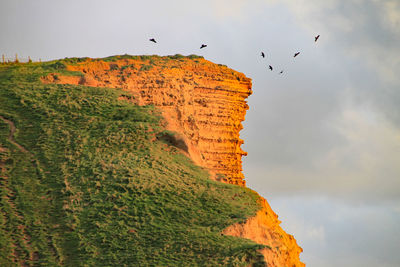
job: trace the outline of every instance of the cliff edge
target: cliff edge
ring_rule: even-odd
[[[52,73],[42,78],[43,83],[77,84],[95,87],[103,87],[120,88],[131,93],[135,97],[126,99],[138,105],[154,105],[160,109],[167,124],[166,128],[179,134],[169,141],[176,143],[196,164],[203,167],[209,171],[213,179],[227,183],[245,186],[241,157],[247,154],[240,147],[243,142],[239,136],[248,106],[245,99],[251,94],[251,80],[241,73],[233,70],[223,65],[213,63],[197,56],[184,57],[178,55],[169,57],[149,56],[119,56],[102,59],[86,59],[81,62],[74,62],[66,66],[67,70],[80,72],[79,76],[66,76],[56,73]],[[255,217],[249,219],[244,223],[239,223],[231,226],[224,230],[222,234],[247,238],[266,246],[261,252],[269,266],[306,266],[299,260],[299,255],[302,251],[293,236],[289,235],[279,226],[280,222],[277,215],[271,209],[266,200],[260,197],[259,202],[262,207]]]

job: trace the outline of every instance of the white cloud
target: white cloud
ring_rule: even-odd
[[[300,24],[312,34],[320,33],[327,42],[333,42],[337,45],[344,42],[343,48],[347,54],[365,62],[371,70],[377,71],[382,79],[387,82],[396,83],[400,82],[398,72],[400,69],[400,48],[398,44],[400,41],[400,2],[396,0],[377,0],[373,1],[357,0],[342,1],[336,0],[304,0],[296,1],[284,0],[287,7],[292,13]]]
[[[314,159],[308,158],[311,162],[302,168],[287,162],[285,166],[267,162],[263,165],[249,166],[249,172],[245,174],[251,178],[248,183],[252,187],[262,187],[256,184],[263,184],[266,191],[260,190],[263,195],[277,195],[292,192],[317,195],[328,195],[343,196],[347,199],[358,199],[364,201],[388,201],[392,199],[400,199],[400,178],[400,130],[392,124],[381,114],[365,106],[357,106],[349,103],[337,117],[329,122],[332,131],[342,136],[345,141],[332,147]]]
[[[400,130],[387,121],[385,117],[367,108],[356,108],[352,107],[344,110],[342,115],[335,124],[336,129],[345,137],[348,142],[345,146],[338,147],[331,150],[326,159],[327,167],[341,176],[339,179],[343,182],[348,181],[353,181],[352,186],[354,190],[358,190],[363,189],[374,195],[384,195],[400,197],[398,190],[400,187]]]
[[[390,26],[392,30],[396,32],[400,32],[400,2],[396,0],[395,0],[384,1],[383,5],[385,13],[384,19],[386,23]]]
[[[294,16],[297,23],[312,34],[317,32],[321,34],[318,52],[331,55],[335,64],[325,62],[317,66],[324,67],[330,64],[333,67],[315,75],[316,79],[325,81],[313,84],[308,77],[292,88],[279,88],[279,94],[266,96],[277,101],[266,101],[271,106],[255,126],[263,124],[268,131],[262,145],[256,145],[258,157],[252,158],[251,150],[245,167],[250,186],[258,187],[265,184],[265,194],[283,194],[287,192],[340,195],[348,199],[377,200],[400,199],[400,109],[398,104],[400,100],[400,75],[400,45],[399,25],[400,17],[400,2],[391,0],[377,1],[353,0],[347,1],[331,0],[327,1],[309,0],[291,1],[282,1]],[[284,91],[296,96],[295,100],[285,96]],[[268,114],[279,114],[279,120]],[[323,113],[325,106],[332,112]],[[317,94],[307,87],[315,87]],[[296,113],[291,109],[299,107]],[[278,4],[277,0],[268,3]],[[297,97],[298,87],[301,92]],[[289,133],[282,135],[278,132]],[[316,67],[310,65],[305,68]],[[332,76],[335,80],[329,80]]]
[[[399,258],[398,250],[400,233],[398,226],[400,214],[393,212],[391,205],[384,204],[380,205],[349,205],[336,198],[302,196],[272,199],[270,202],[273,209],[278,211],[279,217],[282,222],[282,227],[294,236],[304,251],[301,255],[302,260],[309,266],[322,266],[326,267],[341,266],[391,266],[398,266]]]

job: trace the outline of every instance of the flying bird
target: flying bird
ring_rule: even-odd
[[[269,64],[269,68],[272,72],[273,71],[273,67],[270,65]]]
[[[157,43],[155,39],[154,38],[150,38],[152,39],[149,39],[149,41],[156,43]]]
[[[200,48],[201,49],[207,47],[207,45],[206,44],[202,44]]]
[[[298,52],[294,54],[294,57],[296,57],[301,53],[299,52]]]
[[[283,70],[278,73],[281,74],[284,72],[284,71]]]
[[[265,56],[264,52],[261,52],[261,55],[264,59],[265,57]]]
[[[317,42],[318,38],[319,40],[320,35],[316,35],[318,36],[315,36],[315,42]]]

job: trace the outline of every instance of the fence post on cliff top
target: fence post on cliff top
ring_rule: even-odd
[[[17,52],[15,55],[15,63],[19,63],[18,58]]]
[[[5,56],[6,55],[2,54],[2,63],[5,63]]]

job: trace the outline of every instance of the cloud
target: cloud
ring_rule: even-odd
[[[364,201],[388,201],[392,199],[400,200],[400,181],[399,177],[400,171],[400,131],[382,116],[365,107],[355,108],[351,105],[343,110],[341,115],[330,122],[330,130],[340,135],[343,141],[317,154],[319,156],[312,158],[306,154],[306,159],[291,160],[303,164],[303,169],[292,163],[290,159],[279,164],[275,162],[265,162],[264,166],[258,165],[251,165],[247,177],[251,177],[249,186],[259,183],[268,185],[266,195],[277,195],[290,193],[320,195],[333,195],[351,199],[360,199]],[[268,146],[263,151],[268,151]]]
[[[390,1],[386,1],[383,3],[384,13],[385,11],[384,17],[385,23],[389,26],[391,30],[395,32],[400,33],[400,2],[399,2],[395,0],[388,0]],[[375,3],[379,1],[375,0]]]
[[[309,266],[322,266],[326,267],[343,266],[361,266],[366,267],[383,266],[394,267],[399,265],[400,257],[397,252],[400,248],[399,240],[400,232],[398,225],[400,221],[400,215],[392,209],[397,206],[392,204],[375,205],[365,204],[350,205],[336,198],[303,196],[277,198],[269,201],[273,210],[279,210],[279,219],[283,222],[282,227],[288,232],[294,235],[299,244],[304,250],[300,257]]]
[[[345,191],[351,192],[351,190],[362,192],[370,198],[378,198],[382,199],[391,198],[396,198],[400,199],[400,181],[399,177],[400,171],[400,134],[399,129],[377,113],[367,108],[356,108],[352,107],[344,110],[341,116],[333,126],[346,140],[346,145],[336,147],[330,151],[320,164],[325,167],[328,172],[332,171],[337,176],[336,181],[342,181],[337,184],[347,184]]]
[[[250,187],[263,188],[266,196],[290,193],[307,194],[324,194],[340,196],[348,200],[375,201],[387,201],[400,198],[400,149],[399,145],[400,119],[400,79],[398,73],[400,65],[399,29],[400,5],[398,1],[365,1],[359,0],[345,1],[332,0],[326,1],[302,0],[300,1],[284,1],[286,8],[295,16],[295,22],[308,32],[310,36],[296,36],[304,55],[292,68],[288,78],[291,82],[272,82],[268,80],[255,82],[254,86],[265,86],[257,90],[265,90],[272,87],[268,94],[261,95],[257,92],[257,99],[250,98],[250,110],[246,119],[244,132],[245,148],[250,153],[245,161],[245,173]],[[317,33],[321,34],[318,50],[303,41]],[[256,128],[255,132],[247,133],[245,127]],[[281,5],[282,1],[269,1],[275,5]]]
[[[344,49],[349,50],[350,54],[367,63],[371,68],[375,69],[379,66],[379,72],[382,78],[388,81],[392,81],[397,77],[396,73],[399,67],[399,58],[392,55],[399,55],[400,49],[398,45],[400,38],[400,5],[398,1],[389,0],[375,1],[349,0],[345,2],[337,0],[322,1],[310,0],[295,1],[286,1],[287,6],[293,13],[301,24],[310,31],[313,32],[320,29],[322,35],[327,37],[329,41],[337,41],[339,37],[343,39]]]
[[[379,101],[377,104],[379,109],[386,110],[381,102],[385,102],[386,109],[390,109],[386,113],[400,125],[400,115],[398,111],[395,111],[395,107],[400,99],[400,91],[397,90],[400,83],[400,77],[398,73],[400,69],[400,21],[400,2],[393,0],[376,0],[372,1],[362,0],[355,0],[343,1],[335,0],[323,1],[311,0],[291,1],[285,0],[286,5],[300,24],[312,34],[321,33],[321,40],[324,40],[330,44],[330,50],[338,50],[340,47],[344,57],[351,57],[363,63],[369,70],[372,75],[377,75],[381,81],[384,88],[375,88],[374,93],[368,96],[368,98],[375,98]],[[379,93],[377,89],[385,89],[387,97]]]

